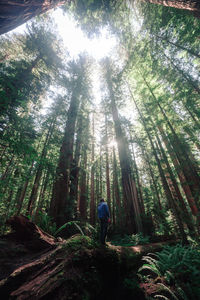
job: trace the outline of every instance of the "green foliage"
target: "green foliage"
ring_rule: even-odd
[[[93,226],[88,223],[82,223],[79,221],[71,221],[67,222],[58,228],[57,228],[56,224],[52,221],[52,218],[45,213],[43,212],[39,212],[39,217],[36,222],[39,227],[46,232],[56,237],[60,233],[64,230],[66,229],[70,234],[68,234],[72,236],[72,235],[77,233],[83,235],[81,236],[85,236],[89,235],[93,240],[95,236],[96,238],[97,232],[97,231]]]
[[[81,235],[85,235],[84,234],[81,228],[78,224],[80,222],[76,221],[71,221],[69,222],[68,222],[64,224],[60,227],[58,228],[54,234],[55,234],[55,236],[64,229],[68,226],[72,226],[74,225],[78,231],[79,231]]]
[[[54,236],[55,236],[55,234],[57,230],[56,225],[52,220],[52,218],[45,213],[39,212],[39,220],[37,221],[37,225],[43,230],[48,233]]]
[[[123,237],[119,236],[117,236],[110,242],[114,245],[127,246],[134,246],[148,244],[149,242],[149,238],[148,236],[144,236],[140,233],[136,234],[130,235],[124,235]]]
[[[199,248],[195,248],[188,246],[177,245],[175,246],[168,246],[164,248],[161,252],[156,254],[150,253],[142,259],[145,263],[143,265],[139,270],[139,274],[143,281],[148,282],[157,287],[156,296],[157,299],[159,296],[166,297],[170,297],[166,299],[198,299],[200,292],[199,282],[200,278],[200,252]]]

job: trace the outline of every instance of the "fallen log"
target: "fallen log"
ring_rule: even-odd
[[[144,300],[144,293],[136,283],[132,291],[124,284],[124,280],[131,274],[131,280],[138,280],[136,275],[141,259],[142,254],[150,250],[149,247],[137,249],[134,248],[113,246],[109,244],[105,247],[99,246],[90,238],[86,236],[76,235],[67,240],[57,239],[46,233],[36,225],[25,217],[21,215],[10,218],[7,223],[13,228],[14,232],[0,238],[0,291],[1,299],[6,300],[16,299],[19,300],[55,300],[62,300],[66,299],[77,300],[87,299],[91,300],[130,299],[134,297],[138,300]],[[161,242],[159,245],[151,246],[152,252],[162,247]]]
[[[26,217],[22,215],[18,215],[20,216],[14,216],[7,220],[5,224],[10,225],[14,232],[7,236],[8,239],[15,240],[25,245],[25,247],[31,250],[35,250],[36,251],[45,249],[55,247],[57,242],[57,239],[45,232],[34,223],[31,221]]]

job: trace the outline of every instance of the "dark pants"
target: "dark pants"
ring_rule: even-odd
[[[106,234],[107,236],[108,223],[108,219],[106,218],[100,218],[100,238],[101,244],[105,244]]]

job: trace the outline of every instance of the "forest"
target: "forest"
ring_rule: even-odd
[[[0,2],[0,211],[0,293],[4,299],[71,299],[76,300],[123,299],[200,300],[200,76],[200,2],[183,0],[132,0],[22,1]],[[103,197],[109,208],[111,221],[108,227],[106,245],[101,245],[99,237],[101,230],[98,215],[98,204]],[[72,42],[67,34],[71,23],[61,20],[70,20],[79,31],[74,31],[75,49],[71,50]],[[100,44],[103,34],[105,44]],[[92,49],[92,41],[98,44]]]

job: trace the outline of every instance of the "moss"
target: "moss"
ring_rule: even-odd
[[[86,249],[90,249],[94,248],[94,245],[92,239],[87,236],[76,235],[67,240],[66,242],[62,247],[70,252],[74,252],[84,248]]]

